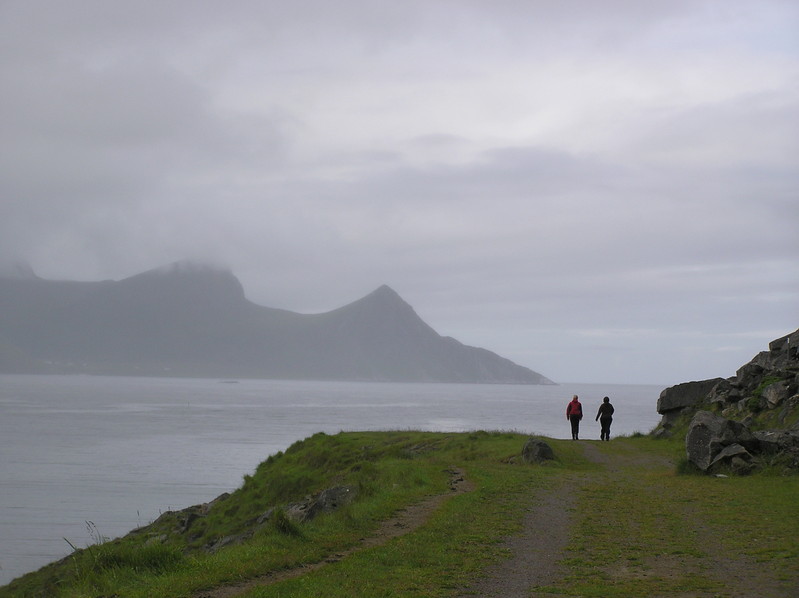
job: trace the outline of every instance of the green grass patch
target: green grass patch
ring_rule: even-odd
[[[623,597],[688,595],[693,596],[733,595],[740,590],[714,568],[718,562],[735,562],[771,579],[787,585],[799,578],[799,506],[799,476],[756,475],[745,478],[719,478],[678,474],[675,465],[684,455],[683,443],[638,436],[591,443],[551,440],[557,459],[542,466],[523,464],[520,455],[526,436],[506,432],[439,433],[403,432],[354,432],[311,437],[264,461],[240,488],[205,511],[166,514],[150,527],[110,543],[97,534],[96,544],[0,589],[1,597],[95,598],[99,596],[184,598],[214,587],[324,561],[350,550],[348,556],[298,577],[249,590],[249,598],[324,596],[417,597],[456,596],[494,562],[505,557],[502,540],[520,530],[525,512],[538,494],[556,489],[566,481],[578,491],[573,533],[562,563],[564,574],[549,587],[537,589],[565,596]],[[380,524],[408,506],[440,493],[448,496],[418,530],[366,548],[361,539],[374,535]],[[355,501],[303,524],[286,516],[285,505],[339,484],[358,489]],[[474,490],[456,494],[449,492],[451,469],[462,469]],[[250,530],[247,539],[210,553],[206,547]],[[598,453],[596,461],[586,458],[586,447]],[[271,516],[258,526],[254,522],[271,509]]]
[[[741,581],[718,567],[718,563],[736,563],[730,566],[762,572],[765,562],[774,574],[768,579],[799,580],[799,548],[795,541],[799,526],[799,481],[796,477],[754,476],[744,478],[679,475],[673,465],[682,453],[682,442],[636,438],[618,440],[600,446],[614,469],[598,474],[582,488],[578,510],[579,516],[564,564],[567,574],[562,580],[545,590],[566,596],[609,597],[670,596],[674,595],[715,596],[738,595]],[[755,589],[759,580],[749,579]]]

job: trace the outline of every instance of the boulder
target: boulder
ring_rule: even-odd
[[[707,396],[706,398],[708,403],[712,405],[715,403],[721,404],[722,408],[728,403],[740,399],[740,393],[737,388],[734,387],[729,380],[723,379],[715,385]]]
[[[523,448],[522,453],[523,460],[528,463],[537,464],[554,459],[554,453],[549,444],[538,438],[532,437],[528,439]]]
[[[787,359],[795,359],[799,358],[799,329],[797,331],[772,341],[769,345],[769,351],[775,354],[784,353]]]
[[[767,370],[757,362],[765,360],[769,355],[766,351],[757,355],[754,359],[737,370],[735,383],[739,388],[752,390],[757,387]]]
[[[734,472],[740,474],[746,474],[751,472],[754,467],[753,462],[753,456],[740,444],[734,443],[722,449],[713,459],[707,470],[711,472],[723,466],[729,467]]]
[[[657,409],[658,413],[663,414],[676,410],[694,406],[703,401],[712,390],[718,385],[726,381],[721,378],[708,379],[710,380],[688,382],[680,384],[667,388],[661,392],[657,404]]]
[[[707,411],[698,411],[691,421],[685,441],[687,459],[702,471],[708,471],[716,458],[726,447],[737,444],[747,450],[757,451],[760,443],[744,424],[726,419]]]
[[[769,408],[773,408],[778,406],[790,396],[789,386],[787,382],[783,381],[771,384],[762,391],[762,397],[766,402]]]

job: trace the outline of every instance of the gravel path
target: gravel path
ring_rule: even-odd
[[[525,517],[521,533],[506,540],[504,547],[509,550],[511,556],[488,569],[486,575],[461,593],[461,598],[474,597],[530,598],[531,588],[551,584],[562,574],[558,564],[568,541],[572,515],[576,501],[576,490],[579,486],[579,478],[574,477],[532,499],[532,503]],[[544,597],[550,594],[539,593],[534,595]]]

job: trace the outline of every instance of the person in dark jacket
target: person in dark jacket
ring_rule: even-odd
[[[601,427],[601,440],[605,441],[609,441],[610,437],[610,430],[614,408],[610,402],[609,397],[605,396],[599,408],[595,420],[599,420]]]
[[[578,399],[578,395],[574,395],[572,400],[568,404],[566,410],[566,418],[571,422],[572,440],[578,440],[580,420],[582,419],[582,406]]]

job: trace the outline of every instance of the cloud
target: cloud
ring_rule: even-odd
[[[43,277],[88,279],[119,278],[180,259],[211,259],[230,265],[254,302],[301,311],[331,310],[386,283],[397,289],[439,332],[497,351],[558,380],[680,382],[685,377],[726,376],[774,337],[795,328],[799,281],[797,268],[799,52],[794,36],[799,14],[794,2],[605,2],[416,2],[239,2],[227,7],[175,1],[154,7],[83,1],[65,3],[44,0],[0,5],[2,95],[0,117],[6,149],[0,164],[0,255],[26,258]]]

